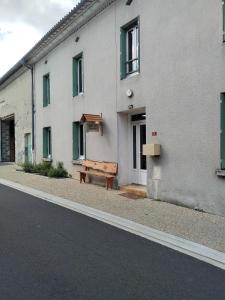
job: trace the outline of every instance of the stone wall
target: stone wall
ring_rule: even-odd
[[[24,151],[25,147],[24,142],[24,135],[32,132],[32,115],[31,110],[32,106],[31,101],[31,74],[30,70],[28,70],[22,74],[14,80],[8,82],[7,86],[0,86],[0,116],[6,123],[6,118],[9,116],[14,115],[15,133],[15,158],[17,163],[21,163],[24,162]],[[10,153],[6,154],[7,150],[3,150],[2,157],[3,161],[9,161]],[[5,146],[2,147],[7,149],[5,141]],[[4,130],[1,131],[4,132]]]

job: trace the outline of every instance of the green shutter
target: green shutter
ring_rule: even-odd
[[[77,59],[75,58],[73,58],[73,96],[77,96],[78,94],[78,76],[77,67],[78,69]]]
[[[44,76],[43,77],[43,107],[49,106],[47,105],[50,104],[50,78],[49,74]]]
[[[73,160],[77,160],[79,157],[79,122],[74,122],[73,125]]]
[[[50,104],[50,77],[48,74],[46,77],[46,93],[47,101],[47,105]]]
[[[47,105],[47,85],[46,78],[47,77],[43,76],[43,107],[46,107]]]
[[[125,78],[126,76],[126,31],[122,28],[121,27],[120,38],[120,76],[121,80]]]
[[[48,128],[43,128],[43,158],[48,158]]]
[[[221,94],[221,123],[220,140],[220,153],[221,165],[221,169],[225,169],[225,94]]]

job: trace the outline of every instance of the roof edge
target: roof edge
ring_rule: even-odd
[[[104,7],[102,10],[104,10],[107,6],[116,1],[117,0],[81,0],[77,5],[48,31],[29,51],[8,71],[0,78],[0,89],[2,89],[2,85],[7,85],[6,81],[7,82],[17,71],[19,75],[17,75],[11,80],[13,80],[19,76],[24,72],[25,72],[26,68],[29,68],[39,60],[35,61],[35,57],[37,57],[44,49],[48,48],[49,44],[53,44],[53,48],[57,47],[58,44],[62,42],[62,41],[55,45],[54,44],[55,40],[57,43],[57,38],[60,34],[64,33],[67,28],[87,12],[92,5],[98,4]],[[84,21],[81,27],[89,21],[88,16],[86,16],[86,21]],[[51,51],[52,49],[48,50]]]
[[[81,0],[75,7],[58,22],[34,45],[21,59],[0,78],[0,86],[6,82],[10,77],[26,65],[26,64],[33,55],[33,52],[39,48],[48,38],[58,30],[65,25],[68,20],[82,9],[85,5],[86,4],[90,2],[95,2],[95,0]]]

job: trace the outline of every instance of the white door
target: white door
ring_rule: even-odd
[[[146,144],[146,125],[145,121],[141,121],[137,122],[133,122],[131,123],[132,131],[132,145],[131,171],[131,179],[132,183],[144,185],[148,184],[147,183],[147,165],[146,156],[143,155],[143,144]]]

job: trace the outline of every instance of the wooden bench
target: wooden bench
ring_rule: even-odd
[[[114,178],[115,178],[117,173],[118,165],[117,163],[109,162],[102,162],[89,160],[85,160],[82,164],[82,165],[84,168],[85,169],[81,171],[77,171],[80,173],[80,183],[85,182],[86,178],[86,175],[102,177],[104,177],[106,181],[106,187],[108,191],[109,186],[112,190],[113,182]]]

